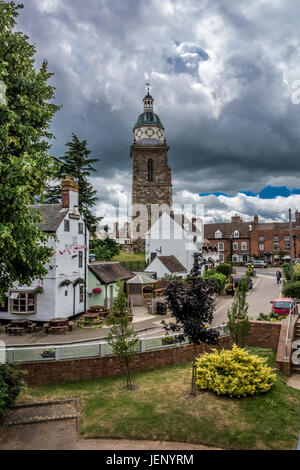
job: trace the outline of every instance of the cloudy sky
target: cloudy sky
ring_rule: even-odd
[[[237,212],[247,219],[258,213],[263,220],[286,220],[289,208],[300,208],[300,2],[296,0],[53,0],[23,0],[25,7],[18,20],[18,28],[28,35],[37,48],[37,66],[47,57],[50,71],[55,73],[52,82],[56,88],[56,102],[64,107],[54,117],[52,128],[56,138],[52,150],[54,155],[61,155],[72,132],[87,140],[94,157],[100,158],[93,183],[98,192],[98,215],[102,215],[104,204],[114,204],[131,193],[131,163],[129,152],[133,137],[132,129],[137,117],[142,111],[142,99],[145,94],[145,81],[150,80],[155,109],[164,124],[167,140],[170,146],[169,161],[172,168],[175,203],[204,202],[207,222],[227,220]]]

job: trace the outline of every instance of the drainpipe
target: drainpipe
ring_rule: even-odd
[[[87,309],[87,300],[86,295],[87,297],[87,254],[88,250],[86,247],[85,251],[84,262],[84,279],[85,283],[84,290],[84,311],[88,310]],[[86,221],[84,218],[85,230],[85,235],[84,233],[85,239],[85,246],[88,246],[87,241],[87,228]]]

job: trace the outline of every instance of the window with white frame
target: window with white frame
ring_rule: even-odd
[[[278,242],[274,242],[273,245],[274,251],[279,251],[279,243]]]
[[[238,243],[237,242],[233,242],[233,250],[236,250],[234,251],[238,250]]]
[[[239,238],[240,234],[238,230],[235,230],[234,233],[234,238]]]
[[[218,245],[218,251],[224,251],[224,243],[223,242],[219,242]]]
[[[79,303],[82,303],[84,300],[84,286],[82,285],[80,285],[79,294]]]
[[[235,262],[238,262],[239,260],[239,256],[237,255],[233,255],[232,259],[234,263]]]
[[[64,231],[69,232],[70,230],[70,221],[68,220],[64,220]]]
[[[31,291],[32,292],[12,292],[10,298],[10,309],[11,313],[22,314],[31,314],[36,313],[36,293]]]
[[[241,247],[242,251],[246,251],[247,249],[247,242],[242,242]]]
[[[222,238],[222,232],[219,230],[218,229],[215,233],[215,238]]]
[[[219,254],[219,261],[223,262],[224,260],[224,255],[223,254]]]

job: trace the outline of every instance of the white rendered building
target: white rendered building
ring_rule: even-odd
[[[44,279],[34,281],[31,286],[21,286],[16,283],[9,291],[0,306],[0,319],[9,320],[21,318],[42,322],[57,317],[71,317],[83,312],[86,308],[86,288],[88,257],[88,245],[89,235],[82,217],[78,210],[78,185],[68,177],[62,182],[62,204],[45,204],[30,206],[42,214],[44,222],[39,225],[40,230],[56,236],[49,238],[47,245],[53,249],[53,254],[46,266],[48,271]]]

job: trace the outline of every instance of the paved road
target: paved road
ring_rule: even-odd
[[[248,312],[249,318],[256,319],[260,312],[267,313],[271,312],[271,306],[270,302],[280,295],[280,287],[277,283],[275,274],[276,270],[268,269],[256,269],[257,276],[253,280],[253,289],[249,293],[247,297],[247,301],[249,305]],[[232,303],[232,297],[220,296],[217,301],[216,310],[214,316],[213,327],[227,322],[227,311],[230,307]],[[244,275],[244,270],[241,268],[237,270],[237,275]]]

